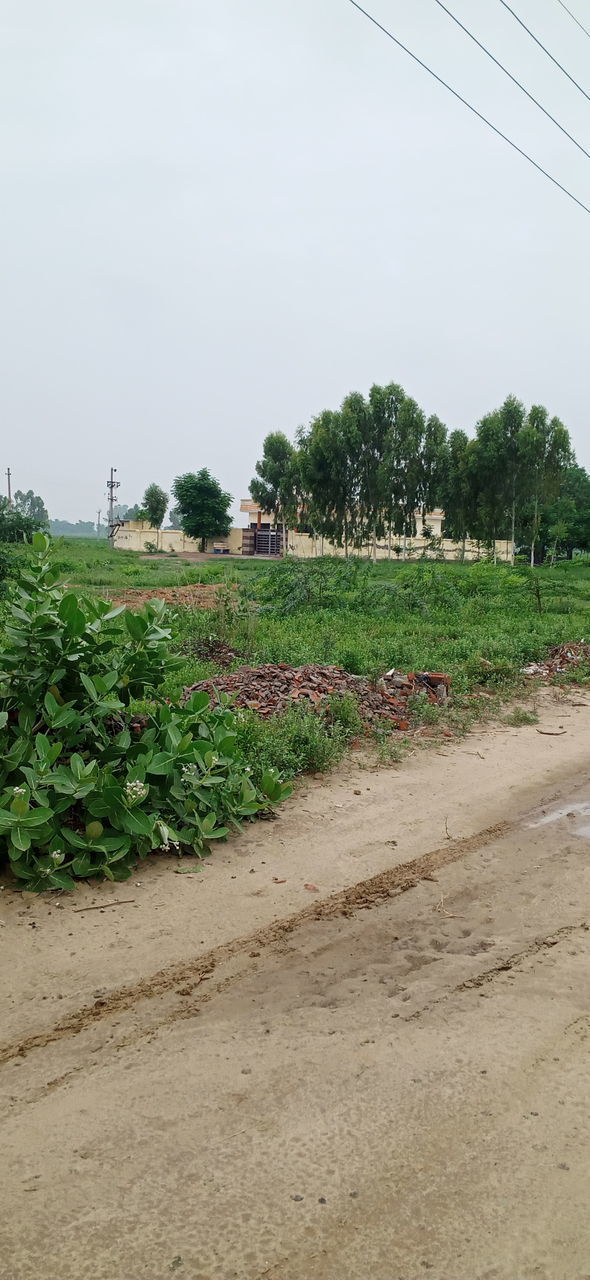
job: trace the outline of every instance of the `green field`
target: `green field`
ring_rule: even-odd
[[[590,563],[581,559],[531,571],[526,565],[460,564],[428,561],[367,563],[358,559],[272,562],[239,559],[198,562],[115,551],[106,543],[64,538],[55,544],[56,563],[65,581],[91,595],[108,595],[129,587],[152,590],[201,582],[218,582],[221,586],[218,607],[212,610],[172,609],[173,648],[183,663],[169,678],[162,692],[176,700],[185,686],[214,675],[220,668],[211,655],[211,640],[222,640],[236,651],[235,665],[285,661],[297,665],[316,662],[339,665],[352,673],[376,678],[388,669],[445,671],[453,677],[453,705],[440,716],[461,732],[479,715],[500,705],[497,699],[527,690],[521,667],[544,656],[552,645],[590,637]],[[250,715],[243,731],[256,768],[273,761],[286,773],[331,765],[355,727],[345,707],[339,732],[330,731],[330,744],[317,717],[298,712],[283,718],[283,724],[262,724]],[[498,695],[495,702],[472,699],[473,689]],[[579,667],[565,678],[586,680],[590,673]],[[433,712],[418,705],[414,710],[415,721]]]
[[[217,611],[175,610],[174,626],[175,645],[187,658],[179,681],[191,682],[211,674],[215,664],[198,657],[202,639],[212,633],[231,643],[248,662],[335,663],[357,674],[377,675],[393,666],[403,669],[440,669],[450,672],[458,688],[482,681],[496,688],[519,683],[519,667],[542,656],[551,645],[590,637],[590,562],[580,559],[530,571],[528,567],[424,561],[410,563],[327,560],[277,563],[251,559],[198,562],[114,550],[105,542],[66,538],[55,542],[55,561],[65,581],[95,595],[131,588],[154,590],[201,582],[238,583],[238,607],[226,601]]]
[[[106,540],[75,538],[59,538],[54,541],[55,562],[67,583],[90,589],[98,594],[102,591],[108,593],[118,589],[172,587],[210,581],[220,581],[230,568],[224,557],[208,562],[192,562],[177,556],[148,555],[130,551],[114,550]],[[234,578],[247,579],[255,571],[257,562],[231,559],[231,572]],[[10,552],[26,556],[26,548],[11,546]]]

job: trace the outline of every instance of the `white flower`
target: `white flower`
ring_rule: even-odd
[[[13,794],[16,795],[24,795],[26,791],[25,787],[19,786],[15,786],[13,789]]]
[[[147,785],[139,779],[132,781],[128,781],[125,786],[125,791],[127,799],[131,801],[138,800],[144,798],[148,791]]]

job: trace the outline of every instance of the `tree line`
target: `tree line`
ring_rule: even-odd
[[[373,385],[367,398],[356,391],[345,398],[338,410],[324,410],[298,431],[294,445],[282,431],[268,434],[250,488],[252,498],[284,528],[302,528],[349,551],[383,542],[402,556],[428,514],[438,507],[444,510],[443,535],[457,543],[464,553],[467,539],[495,555],[496,542],[507,541],[514,550],[527,550],[532,564],[543,559],[549,549],[567,551],[590,549],[590,477],[575,461],[567,427],[540,404],[528,409],[511,394],[500,407],[481,418],[471,439],[463,430],[449,431],[436,415],[428,416],[398,384]]]

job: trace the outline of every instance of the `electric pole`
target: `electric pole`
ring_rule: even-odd
[[[8,467],[6,472],[7,478],[7,484],[8,502],[8,506],[10,510],[12,507],[11,482],[11,469]]]
[[[96,526],[97,538],[100,538],[101,532],[101,508],[97,512],[97,519]]]
[[[111,467],[110,472],[110,478],[107,482],[108,504],[108,515],[109,537],[113,536],[115,524],[114,511],[116,490],[120,487],[120,482],[114,479],[117,469]]]

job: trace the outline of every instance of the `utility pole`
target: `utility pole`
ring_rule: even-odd
[[[101,508],[97,512],[97,520],[96,524],[97,538],[100,538],[101,530]]]
[[[108,528],[109,526],[108,536],[112,537],[114,532],[115,522],[114,514],[115,496],[116,490],[120,487],[120,483],[114,478],[118,469],[110,467],[110,478],[107,482],[108,502]]]
[[[6,472],[7,478],[7,484],[8,502],[8,506],[10,510],[12,507],[11,482],[11,469],[8,467]]]

